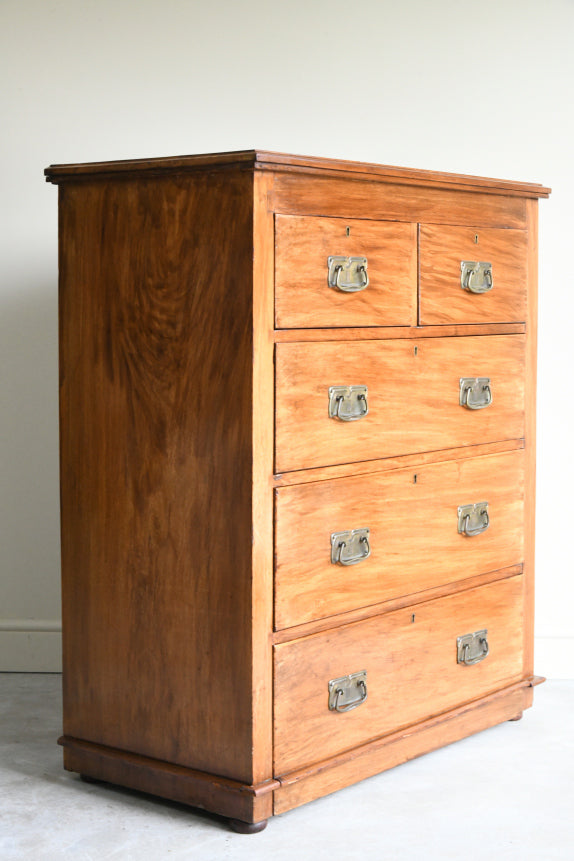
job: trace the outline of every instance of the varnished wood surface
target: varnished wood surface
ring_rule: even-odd
[[[527,471],[526,476],[525,521],[525,557],[524,600],[525,610],[524,649],[524,672],[531,674],[534,670],[534,609],[535,587],[535,518],[536,496],[536,403],[537,381],[537,327],[538,305],[538,214],[537,205],[527,204],[527,222],[529,242],[527,270],[528,274],[527,317],[526,375],[527,385],[525,404],[525,440]]]
[[[325,632],[275,647],[274,759],[276,776],[329,757],[392,731],[448,710],[520,679],[522,672],[522,642],[523,630],[522,577],[518,576],[416,606],[414,622],[410,608],[338,629],[335,633]],[[368,699],[354,711],[339,713],[328,709],[328,680],[363,670],[367,671]],[[456,640],[458,636],[487,628],[490,653],[486,659],[472,667],[457,664]]]
[[[319,322],[323,326],[401,325],[406,326],[416,324],[417,306],[417,225],[408,223],[329,218],[277,216],[275,222],[275,319],[277,327],[314,328]],[[369,285],[359,292],[347,293],[328,286],[328,257],[341,255],[367,257]]]
[[[429,451],[522,437],[524,426],[524,336],[500,336],[400,341],[276,344],[276,439],[275,472],[280,472]],[[347,422],[328,417],[329,387],[338,385],[367,385],[369,414],[357,421]],[[460,377],[491,377],[493,402],[487,409],[469,410],[459,405]]]
[[[273,480],[274,487],[290,486],[307,483],[387,471],[409,467],[416,468],[426,464],[437,463],[469,457],[479,457],[484,455],[524,449],[524,439],[512,439],[493,443],[488,443],[449,449],[367,461],[301,470],[274,475]]]
[[[280,629],[418,592],[521,563],[523,558],[524,512],[524,451],[509,453],[377,474],[281,488],[276,491],[276,520],[275,627]],[[370,557],[354,565],[346,566],[331,563],[331,533],[369,527]],[[458,505],[488,501],[489,527],[484,533],[470,538],[458,533]]]
[[[332,630],[349,624],[378,616],[408,607],[415,609],[416,605],[457,593],[461,592],[514,576],[523,572],[523,565],[520,564],[488,572],[472,577],[463,579],[419,592],[403,595],[397,598],[347,611],[323,618],[275,631],[272,638],[274,644],[285,643],[323,631]]]
[[[420,226],[419,249],[420,271],[420,324],[494,323],[508,321],[524,321],[526,317],[526,276],[527,264],[525,231],[502,229],[478,229],[424,224]],[[461,288],[461,261],[485,261],[492,264],[493,288],[484,294],[474,294]]]
[[[60,187],[62,506],[65,764],[70,769],[207,808],[250,824],[263,822],[272,813],[284,810],[494,723],[514,717],[531,703],[533,603],[534,423],[536,280],[536,198],[549,194],[541,185],[252,151],[52,167],[45,174]],[[306,259],[318,241],[327,257],[328,225],[349,227],[371,241],[370,275],[377,274],[380,247],[369,232],[383,221],[401,283],[379,305],[367,302],[356,322],[347,313],[334,320],[318,289],[307,290],[308,272],[291,279],[288,258]],[[359,585],[361,566],[337,571],[336,583],[314,553],[328,519],[373,514],[378,536],[395,523],[394,540],[373,543],[372,567],[382,547],[388,561]],[[461,241],[503,252],[504,266],[520,274],[501,304],[495,259],[495,289],[483,297],[498,310],[469,317],[461,304],[467,296],[445,286]],[[508,524],[469,540],[461,558],[440,539],[442,518],[456,489],[486,487],[493,512],[504,509]],[[362,669],[369,670],[369,700],[355,711],[341,716],[327,710],[327,679]],[[328,385],[368,383],[370,415],[348,425],[326,418]],[[459,376],[492,376],[495,402],[489,409],[473,413],[458,406]],[[492,655],[475,667],[457,666],[455,636],[488,626]],[[413,259],[396,262],[402,236],[421,224],[421,319],[433,325],[416,325]],[[432,514],[412,534],[405,525],[423,496]],[[277,560],[277,621],[286,627],[273,633],[274,548]],[[274,225],[293,225],[284,256]],[[282,785],[273,780],[273,710],[278,774]],[[277,495],[277,548],[274,544],[273,492]],[[299,555],[292,552],[310,531],[314,537]],[[476,541],[491,548],[478,560]],[[520,534],[521,504],[528,528]],[[320,676],[320,697],[311,687]]]
[[[254,181],[253,245],[253,367],[252,390],[253,407],[252,420],[252,520],[250,538],[252,543],[251,626],[251,688],[253,696],[253,716],[251,745],[252,755],[253,781],[258,782],[269,778],[272,773],[272,701],[273,691],[271,633],[273,622],[273,501],[269,486],[274,457],[274,390],[273,291],[268,288],[273,282],[274,248],[274,228],[273,215],[266,210],[265,202],[272,179],[264,174],[256,174]],[[226,635],[233,640],[235,636],[234,628],[226,631]]]
[[[376,340],[479,336],[499,334],[524,334],[527,326],[523,323],[503,323],[505,324],[453,325],[374,327],[346,327],[344,332],[339,328],[287,329],[277,329],[274,333],[275,342],[310,341],[343,340]]]
[[[273,170],[283,167],[338,173],[342,172],[369,176],[374,180],[384,180],[391,177],[418,184],[447,185],[457,187],[477,187],[489,193],[510,193],[535,197],[548,196],[551,190],[537,183],[528,183],[408,168],[392,167],[384,165],[305,156],[299,156],[260,150],[246,150],[211,154],[190,155],[162,158],[143,159],[60,165],[52,165],[45,170],[47,180],[53,182],[76,176],[156,170],[168,171],[172,170],[226,167],[240,164],[250,166],[265,166]]]
[[[374,185],[366,178],[351,178],[340,175],[331,177],[290,172],[276,174],[268,199],[268,207],[280,214],[366,219],[382,219],[431,224],[458,225],[473,227],[524,228],[526,224],[525,198],[508,195],[488,194],[468,189],[464,194],[447,186],[429,188],[395,182]]]
[[[298,770],[281,777],[281,785],[274,793],[274,813],[279,814],[298,806],[427,753],[507,720],[532,704],[532,689],[528,680],[501,690],[451,711],[323,761],[310,768]]]
[[[122,751],[64,736],[60,741],[64,748],[64,764],[67,769],[96,779],[113,783],[214,812],[224,816],[234,817],[245,822],[258,822],[267,818],[272,813],[272,793],[279,785],[278,781],[270,780],[258,785],[247,785],[215,775],[197,771],[146,757],[139,754]]]
[[[248,174],[63,186],[60,211],[61,457],[64,685],[64,732],[71,736],[251,783],[253,734],[252,637],[252,249],[253,189]]]

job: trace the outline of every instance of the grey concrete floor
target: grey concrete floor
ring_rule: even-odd
[[[574,859],[574,682],[549,682],[535,691],[535,704],[518,723],[506,723],[271,820],[265,832],[248,836],[231,833],[219,818],[115,787],[86,784],[61,768],[61,749],[55,744],[61,728],[60,677],[56,675],[0,674],[0,861],[50,861],[73,858],[77,861],[191,859],[198,861],[341,861],[352,858],[362,861],[431,861],[480,861]]]

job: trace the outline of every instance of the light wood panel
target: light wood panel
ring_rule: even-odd
[[[410,608],[338,629],[335,633],[326,632],[275,647],[275,776],[323,759],[496,690],[505,682],[519,681],[522,671],[522,648],[523,626],[522,580],[520,576],[417,606],[414,622]],[[328,681],[361,670],[367,670],[368,699],[354,711],[339,713],[328,709]],[[487,628],[490,653],[486,659],[472,667],[457,664],[457,636]]]
[[[525,612],[524,673],[532,673],[534,665],[534,608],[535,586],[535,519],[536,497],[536,400],[537,368],[537,326],[538,304],[538,211],[536,202],[529,202],[527,207],[528,253],[527,271],[528,275],[526,372],[527,386],[525,408],[525,443],[527,470],[526,477],[524,591]]]
[[[480,444],[458,448],[359,462],[352,464],[344,464],[319,468],[315,468],[274,475],[272,484],[276,487],[280,487],[366,474],[377,472],[384,472],[410,466],[417,467],[427,464],[516,450],[524,448],[524,439],[515,439],[491,443]]]
[[[524,430],[524,336],[511,335],[483,337],[400,341],[276,344],[276,440],[275,471],[279,472],[331,465],[522,437]],[[368,386],[369,415],[356,421],[344,422],[328,416],[329,386],[358,384]],[[460,377],[491,377],[494,402],[484,410],[469,410],[459,405]]]
[[[343,337],[347,340],[354,340],[411,339],[420,338],[455,337],[481,336],[495,334],[524,334],[526,330],[525,323],[504,323],[502,324],[471,324],[435,326],[420,326],[370,327],[360,328],[354,327],[346,328],[343,334],[340,329],[323,328],[305,329],[279,329],[274,331],[274,340],[278,343],[286,342],[339,340]]]
[[[490,323],[526,320],[526,232],[519,230],[457,227],[423,224],[420,228],[420,311],[419,322],[423,325],[469,323]],[[487,293],[475,294],[461,288],[461,261],[486,261],[492,264],[493,286]]]
[[[282,488],[276,491],[276,523],[275,626],[279,629],[417,592],[520,563],[523,557],[524,508],[524,451],[371,475]],[[355,565],[332,564],[330,534],[368,526],[371,556]],[[458,505],[487,501],[490,525],[484,533],[470,538],[458,533]]]
[[[274,792],[274,813],[279,814],[312,800],[331,793],[351,784],[411,760],[426,753],[505,721],[511,720],[519,715],[532,704],[532,686],[536,681],[527,681],[509,686],[444,714],[358,747],[308,768],[295,771],[281,778],[280,785]]]
[[[277,327],[291,327],[401,325],[416,325],[417,305],[417,224],[352,219],[275,216],[275,319]],[[328,286],[328,257],[342,255],[367,257],[369,285],[359,292],[347,293]]]
[[[309,175],[299,173],[277,173],[269,204],[275,212],[293,215],[316,215],[333,217],[379,219],[477,227],[525,228],[525,199],[509,195],[494,195],[469,189],[463,194],[448,187],[431,188],[392,182],[374,185],[368,178],[345,178],[335,175],[330,177]]]
[[[330,616],[275,631],[273,637],[273,644],[285,643],[323,631],[340,627],[410,606],[414,608],[419,604],[459,592],[471,589],[514,576],[523,572],[523,564],[518,564],[436,587],[412,594],[404,595],[393,599],[343,612]]]

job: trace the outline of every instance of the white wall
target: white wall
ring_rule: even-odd
[[[43,184],[42,169],[50,163],[159,156],[254,147],[540,182],[554,187],[551,199],[540,203],[540,314],[537,671],[558,677],[574,677],[574,590],[571,427],[571,320],[574,315],[571,201],[574,197],[572,92],[574,87],[574,3],[570,0],[293,0],[272,3],[262,0],[133,0],[3,0],[0,4],[1,134],[0,317],[0,669],[54,669],[58,667],[59,588],[57,451],[57,189]]]

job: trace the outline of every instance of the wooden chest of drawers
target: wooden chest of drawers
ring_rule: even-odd
[[[50,167],[46,178],[59,185],[60,231],[61,473],[64,661],[64,762],[67,769],[215,811],[230,818],[238,830],[259,830],[271,816],[504,720],[517,718],[532,701],[534,494],[537,200],[550,190],[536,185],[257,152]]]

